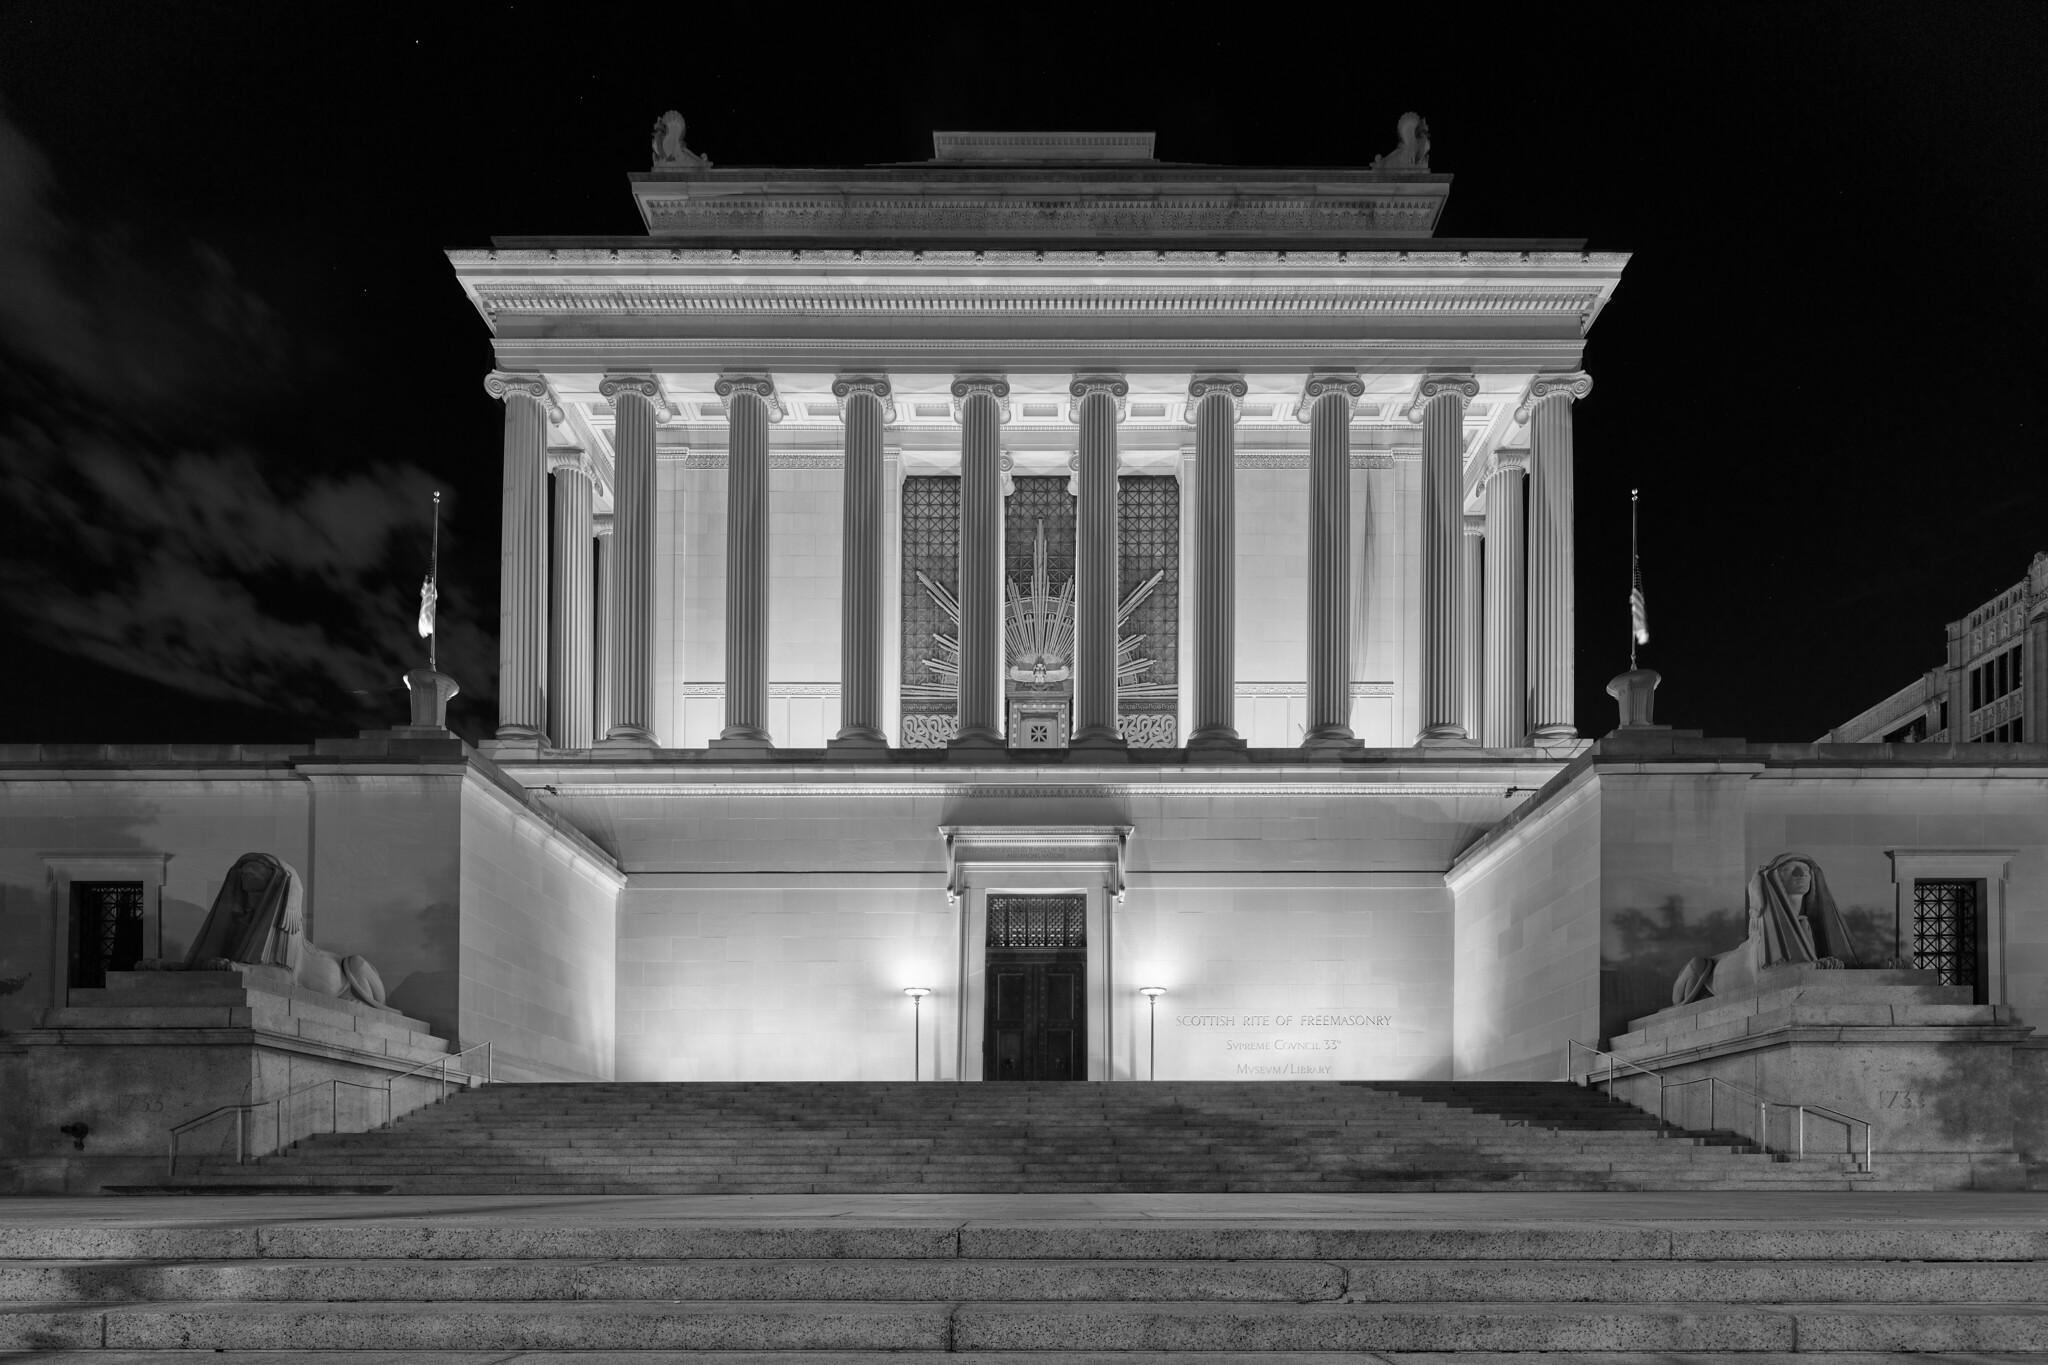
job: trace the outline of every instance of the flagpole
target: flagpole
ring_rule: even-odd
[[[1639,489],[1631,489],[1631,559],[1632,589],[1630,635],[1630,671],[1637,670],[1637,650],[1639,633],[1635,626],[1634,593],[1639,591],[1638,512]]]
[[[430,580],[433,584],[437,608],[438,590],[438,541],[440,492],[436,490],[432,494],[433,508],[433,524],[430,557]],[[429,634],[429,669],[437,672],[438,614],[437,609],[432,622],[433,628]]]

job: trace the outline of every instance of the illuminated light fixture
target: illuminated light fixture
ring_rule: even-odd
[[[1148,1080],[1156,1080],[1156,1008],[1157,1000],[1166,993],[1166,988],[1158,986],[1147,986],[1140,989],[1139,993],[1147,999],[1150,1018]]]
[[[921,1080],[921,1000],[932,993],[930,987],[918,986],[905,987],[903,993],[913,1000],[913,1081]]]

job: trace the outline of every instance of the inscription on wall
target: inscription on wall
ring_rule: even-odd
[[[1172,1016],[1173,1025],[1192,1032],[1196,1054],[1212,1065],[1221,1062],[1224,1073],[1246,1077],[1316,1077],[1344,1073],[1347,1052],[1376,1030],[1391,1029],[1395,1022],[1393,1014],[1355,1008],[1214,1013],[1186,1012]]]

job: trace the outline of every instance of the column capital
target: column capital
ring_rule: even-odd
[[[1197,411],[1203,399],[1213,393],[1219,393],[1229,397],[1233,423],[1241,419],[1242,403],[1248,389],[1246,382],[1238,375],[1195,375],[1190,382],[1183,421],[1191,424],[1195,421]]]
[[[594,538],[601,538],[614,536],[615,522],[613,513],[595,513],[592,518],[592,529]]]
[[[881,405],[885,422],[897,421],[897,413],[893,400],[891,383],[885,376],[861,374],[849,374],[836,377],[830,389],[837,402],[839,418],[844,422],[849,398],[859,394],[872,395]]]
[[[570,446],[549,446],[546,452],[548,473],[553,474],[569,474],[578,475],[595,484],[595,471],[586,451],[582,447]]]
[[[1477,395],[1479,388],[1475,378],[1469,373],[1439,373],[1425,375],[1420,381],[1406,411],[1409,422],[1420,424],[1430,403],[1437,398],[1448,397],[1456,399],[1461,411]]]
[[[714,394],[730,409],[729,398],[736,393],[753,395],[762,401],[771,423],[779,423],[783,418],[785,410],[770,374],[730,374],[720,376],[714,385]]]
[[[483,379],[486,390],[493,398],[503,401],[515,396],[529,397],[540,403],[545,409],[550,423],[559,424],[564,421],[563,409],[545,377],[538,374],[511,373],[493,370]]]
[[[1549,398],[1560,397],[1569,402],[1586,397],[1590,393],[1593,382],[1589,373],[1580,372],[1540,375],[1533,379],[1516,409],[1514,417],[1517,424],[1526,425],[1539,404]]]
[[[1127,415],[1128,382],[1121,376],[1112,374],[1085,374],[1076,376],[1070,383],[1069,390],[1068,421],[1079,423],[1083,401],[1091,394],[1104,394],[1114,401],[1115,421],[1121,422]]]
[[[1334,395],[1344,398],[1347,415],[1353,410],[1356,402],[1363,394],[1363,384],[1354,373],[1337,372],[1333,373],[1312,373],[1307,379],[1297,405],[1297,420],[1304,423],[1310,422],[1313,408],[1321,398]]]
[[[997,403],[1000,422],[1007,423],[1011,415],[1009,399],[1010,387],[1006,379],[999,376],[979,375],[963,375],[956,377],[951,386],[952,416],[956,423],[962,422],[966,399],[974,393],[986,394]]]
[[[1462,532],[1465,537],[1478,538],[1483,539],[1485,535],[1485,517],[1481,514],[1465,514],[1462,518]]]
[[[658,377],[650,373],[631,373],[627,374],[607,374],[600,380],[599,395],[616,406],[618,396],[623,393],[636,394],[648,400],[653,408],[657,423],[666,422],[674,413],[675,409]]]
[[[1489,480],[1496,475],[1527,475],[1529,464],[1529,451],[1524,448],[1501,448],[1496,450],[1486,476]]]

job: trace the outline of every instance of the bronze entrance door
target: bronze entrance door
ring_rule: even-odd
[[[987,1080],[1086,1080],[1086,978],[1085,895],[1018,895],[998,894],[989,896],[983,1074]]]

